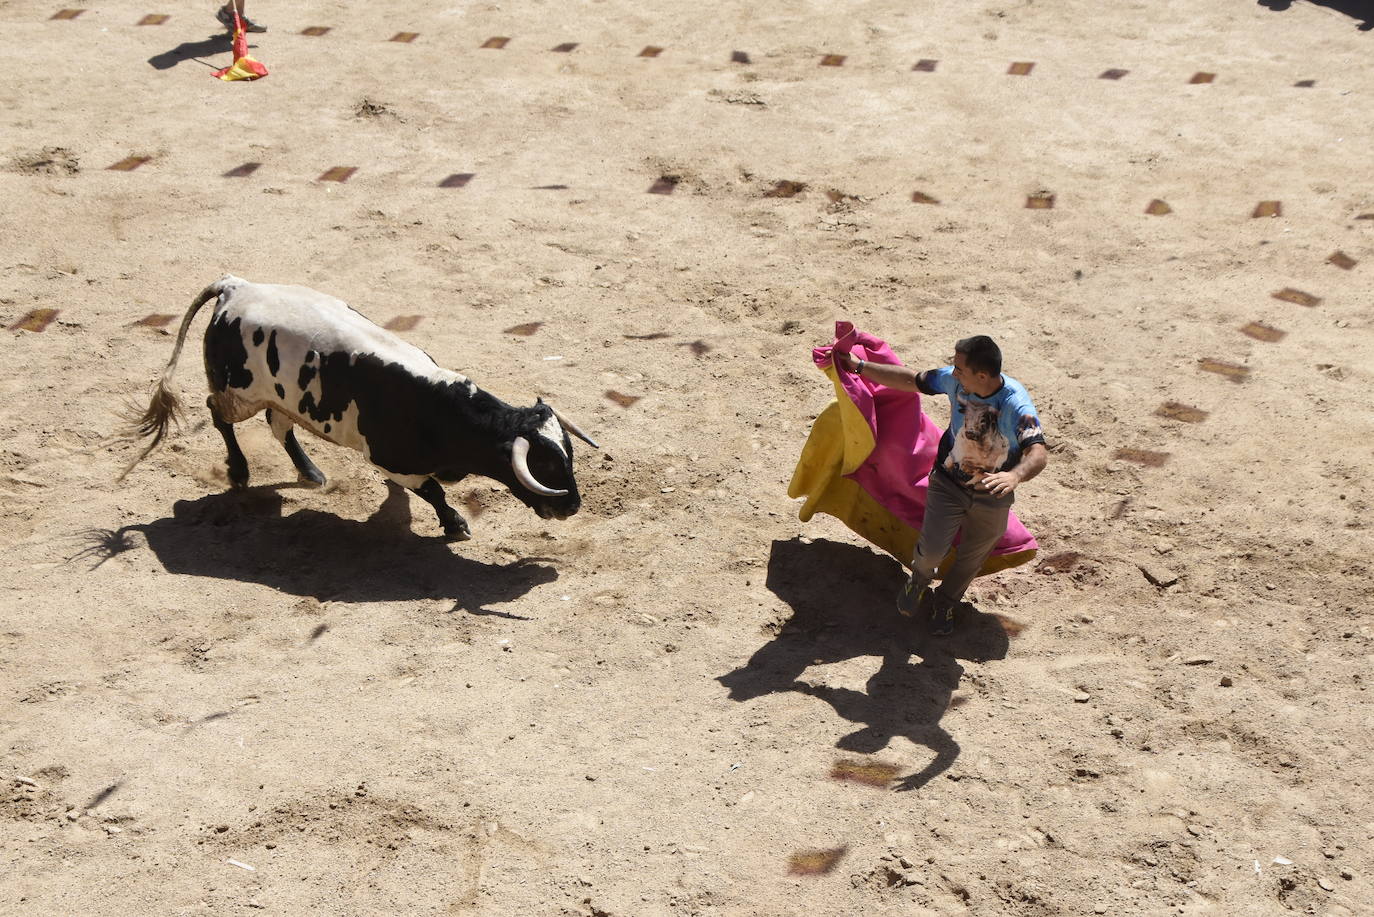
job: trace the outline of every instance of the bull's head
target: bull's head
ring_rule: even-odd
[[[510,445],[510,462],[516,485],[511,488],[516,497],[544,518],[564,519],[576,513],[580,507],[580,498],[574,477],[572,449],[569,432],[598,449],[597,444],[574,424],[562,417],[540,399],[533,408],[528,409],[528,422],[522,425],[522,432],[513,438]]]

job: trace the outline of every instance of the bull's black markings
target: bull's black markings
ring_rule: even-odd
[[[280,359],[276,341],[277,333],[274,328],[268,341],[266,356],[268,367],[272,376],[276,377],[280,368]]]
[[[298,376],[297,386],[300,390],[305,391],[316,374],[316,368],[307,362],[301,365]],[[307,360],[313,359],[313,350],[307,356]]]
[[[252,341],[255,347],[261,345],[264,339],[263,329],[259,328],[254,331]]]
[[[318,422],[328,419],[341,420],[344,412],[353,400],[351,388],[352,381],[348,372],[350,357],[348,353],[338,352],[322,356],[319,367],[321,396],[317,403],[313,392],[305,391],[298,405],[298,412]],[[366,360],[379,361],[374,357],[359,358],[360,365]]]
[[[247,366],[248,355],[241,332],[242,318],[236,318],[231,322],[227,320],[227,313],[220,312],[212,322],[205,337],[205,358],[207,374],[213,389],[220,392],[229,387],[246,388],[252,384],[253,374]]]
[[[285,388],[279,383],[275,383],[275,389],[276,393],[279,399],[285,399]]]

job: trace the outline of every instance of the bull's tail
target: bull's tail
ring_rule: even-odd
[[[126,466],[115,480],[120,481],[162,442],[171,426],[179,423],[183,412],[181,400],[172,390],[169,385],[192,321],[199,310],[205,303],[221,294],[223,281],[217,281],[201,291],[189,307],[180,326],[172,355],[161,374],[147,408],[142,410],[135,406],[123,415],[127,425],[123,432],[125,438],[132,440],[151,439],[143,450]]]

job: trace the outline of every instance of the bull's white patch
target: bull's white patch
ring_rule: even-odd
[[[221,293],[216,312],[228,312],[229,321],[242,316],[245,335],[259,327],[276,329],[279,349],[291,344],[301,361],[308,350],[324,353],[372,354],[385,362],[398,364],[417,377],[438,383],[464,383],[471,392],[477,388],[467,377],[439,366],[423,351],[374,323],[341,300],[302,286],[254,283],[230,276],[221,281]],[[282,360],[283,370],[290,365],[283,351]]]
[[[551,444],[562,455],[566,458],[566,453],[563,448],[564,432],[556,417],[550,416],[540,428],[538,432],[540,436]]]

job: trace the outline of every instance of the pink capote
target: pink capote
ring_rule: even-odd
[[[840,386],[867,421],[874,434],[875,448],[857,470],[847,476],[894,516],[918,532],[923,524],[929,475],[933,467],[942,431],[921,409],[921,395],[892,389],[847,371],[843,362],[833,362],[833,352],[852,353],[860,359],[877,364],[903,365],[885,341],[856,329],[851,322],[837,321],[833,344],[812,349],[813,361],[822,371],[833,365]],[[1013,512],[1010,516],[1006,533],[994,548],[984,573],[1009,565],[994,563],[993,558],[1024,553],[1024,559],[1012,560],[1012,565],[1030,559],[1039,545]]]

